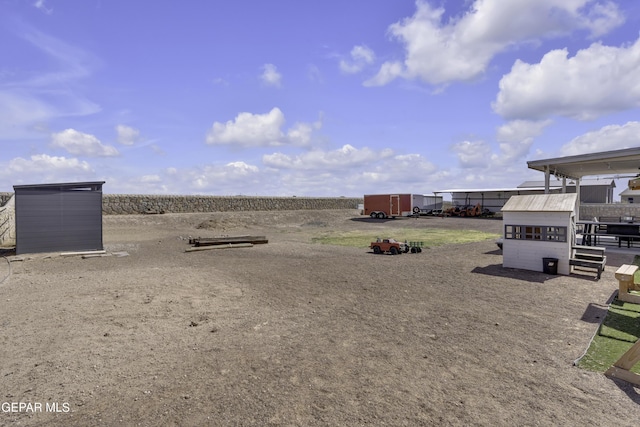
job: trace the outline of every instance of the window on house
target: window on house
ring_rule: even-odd
[[[526,240],[542,241],[567,242],[567,227],[559,226],[547,226],[525,225],[505,225],[505,239]]]

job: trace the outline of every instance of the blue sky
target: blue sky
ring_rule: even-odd
[[[14,184],[105,180],[105,193],[306,196],[359,196],[370,193],[401,192],[425,193],[454,188],[503,188],[544,177],[526,167],[529,160],[640,146],[640,2],[604,0],[306,0],[250,1],[0,0],[0,191],[11,191]]]

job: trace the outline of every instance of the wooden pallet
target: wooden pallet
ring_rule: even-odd
[[[203,246],[226,244],[250,243],[253,244],[265,244],[269,242],[265,236],[226,236],[224,237],[202,238],[201,237],[195,238],[190,238],[188,242],[196,247]]]

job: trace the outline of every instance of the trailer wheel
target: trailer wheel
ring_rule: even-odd
[[[398,251],[396,247],[394,246],[393,245],[390,249],[391,256],[392,255],[397,255],[398,253]]]
[[[376,212],[372,212],[370,215],[371,218],[377,218],[377,214]]]
[[[416,247],[411,247],[411,253],[416,253],[417,251]]]
[[[385,214],[383,212],[379,212],[377,215],[378,220],[379,219],[383,219],[385,218]]]
[[[381,250],[379,246],[374,246],[373,248],[373,252],[376,254],[381,254]]]
[[[416,205],[413,209],[413,213],[415,214],[419,214],[420,212],[420,208],[417,206]]]

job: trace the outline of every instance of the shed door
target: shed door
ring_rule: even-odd
[[[401,215],[400,208],[400,196],[398,195],[391,195],[390,198],[390,216],[399,216]]]
[[[25,253],[67,251],[102,250],[103,246],[102,237],[102,192],[76,188],[66,189],[33,188],[16,191],[16,253]]]

